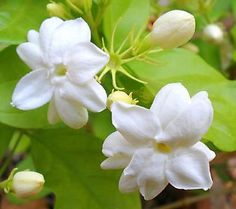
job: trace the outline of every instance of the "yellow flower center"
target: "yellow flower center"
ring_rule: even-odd
[[[155,143],[155,149],[159,151],[159,152],[168,153],[172,151],[171,147],[163,143]]]
[[[55,69],[55,75],[58,76],[65,76],[67,72],[67,69],[64,67],[66,66],[60,65]]]

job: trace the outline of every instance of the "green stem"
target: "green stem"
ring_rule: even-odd
[[[102,41],[98,32],[95,21],[94,20],[93,16],[91,11],[87,11],[89,12],[85,14],[85,17],[91,28],[92,33],[93,35],[93,39],[96,44],[100,47],[102,46]]]
[[[2,178],[2,176],[5,172],[11,162],[14,155],[17,147],[20,141],[23,134],[24,133],[18,132],[17,135],[17,137],[14,145],[13,146],[12,150],[11,150],[9,155],[5,162],[4,163],[0,170],[0,175]]]
[[[1,182],[0,183],[0,189],[4,189],[5,188],[7,183],[10,182],[7,180],[9,179],[5,180]]]

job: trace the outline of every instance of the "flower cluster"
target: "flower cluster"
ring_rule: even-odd
[[[86,22],[81,18],[74,20],[64,21],[56,17],[45,20],[42,24],[38,33],[32,29],[28,33],[28,42],[18,46],[17,51],[20,58],[33,70],[21,79],[15,88],[12,99],[12,105],[22,110],[28,110],[37,108],[49,102],[50,101],[48,113],[48,121],[52,124],[56,123],[60,120],[64,121],[67,125],[73,128],[80,128],[86,124],[88,119],[88,114],[87,109],[95,112],[99,112],[105,109],[107,96],[104,89],[93,77],[105,66],[109,59],[109,56],[89,41],[92,39],[90,29]]]
[[[211,124],[213,116],[213,108],[206,92],[202,91],[191,98],[186,88],[179,83],[169,84],[162,88],[156,96],[150,109],[135,105],[138,101],[132,98],[132,93],[128,94],[121,91],[115,91],[108,97],[103,87],[98,81],[111,69],[113,85],[116,89],[115,75],[118,70],[128,77],[140,82],[141,81],[129,74],[121,65],[146,54],[155,47],[166,49],[178,47],[189,41],[195,32],[195,21],[192,15],[184,11],[174,10],[163,15],[155,22],[152,32],[141,41],[139,46],[132,46],[120,57],[113,49],[112,53],[104,52],[91,42],[91,32],[89,26],[82,18],[64,21],[60,18],[54,17],[44,20],[38,32],[32,29],[28,33],[28,42],[20,44],[17,49],[17,53],[24,62],[33,70],[23,77],[16,86],[12,98],[12,105],[21,110],[29,110],[37,108],[49,102],[48,117],[49,123],[54,124],[61,120],[70,127],[78,129],[85,125],[88,120],[88,111],[99,112],[108,107],[112,114],[112,122],[117,131],[108,136],[103,145],[102,151],[107,158],[100,166],[105,169],[124,169],[119,185],[120,190],[124,192],[131,192],[139,189],[146,200],[152,199],[162,191],[168,183],[179,189],[207,189],[211,187],[212,183],[209,166],[209,162],[215,157],[215,153],[200,141],[202,137],[207,131]],[[34,173],[20,173],[15,176],[13,183],[13,190],[22,196],[38,192],[44,182],[43,177]],[[51,3],[48,8],[53,16],[55,11],[65,15],[62,5]],[[30,182],[28,188],[18,182],[27,178]],[[83,12],[90,7],[90,1],[83,8]],[[104,68],[99,77],[96,77],[97,73]],[[130,58],[132,50],[136,53]],[[36,187],[37,182],[40,182],[40,186]]]

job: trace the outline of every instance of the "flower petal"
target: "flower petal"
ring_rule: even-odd
[[[91,111],[96,112],[100,112],[106,108],[106,104],[107,96],[105,91],[103,87],[94,79],[92,79],[92,80],[83,85],[77,85],[71,82],[64,82],[63,86],[61,89],[61,94],[66,98],[77,101]]]
[[[101,164],[101,168],[106,169],[118,169],[125,168],[129,163],[131,159],[131,157],[126,155],[118,154],[115,155],[104,160]]]
[[[68,74],[69,78],[75,82],[80,84],[92,79],[108,62],[109,60],[109,56],[104,52],[93,44],[89,42],[85,42],[87,43],[80,43],[78,44],[71,50],[69,52],[66,56],[65,60],[65,64],[68,68]]]
[[[41,50],[38,45],[28,42],[27,43],[23,43],[18,46],[17,48],[17,52],[20,57],[30,68],[34,70],[37,69],[41,69],[45,67],[45,65],[43,61],[43,56]]]
[[[153,116],[153,113],[149,110],[140,106],[127,104],[125,103],[117,102],[112,104],[111,108],[112,114],[112,122],[113,124],[116,128],[125,138],[127,140],[134,144],[146,142],[148,140],[153,140],[155,136],[158,132],[160,128],[158,119]]]
[[[133,192],[137,190],[138,188],[137,182],[136,180],[136,176],[124,175],[124,173],[122,173],[122,175],[119,181],[119,190],[124,193]]]
[[[55,103],[57,111],[62,121],[71,128],[78,129],[82,127],[87,123],[88,119],[88,113],[86,109],[77,102],[73,101],[69,101],[64,98],[61,97],[58,92],[56,92],[55,97]]]
[[[55,57],[60,60],[66,52],[77,44],[83,42],[90,42],[91,38],[91,32],[89,27],[87,23],[81,18],[76,18],[78,19],[65,21],[54,31],[52,39],[51,42],[50,54],[49,56],[54,58]]]
[[[102,162],[101,167],[104,169],[114,169],[123,168],[127,166],[128,165],[135,150],[135,147],[130,144],[118,131],[116,131],[109,135],[104,141],[102,151],[105,156],[109,157],[109,158]]]
[[[180,150],[179,153],[174,153],[176,154],[171,157],[170,157],[166,166],[166,176],[171,185],[179,189],[183,189],[187,190],[194,189],[202,189],[206,190],[210,188],[212,185],[212,181],[210,173],[209,162],[209,161],[206,155],[202,152],[195,149],[188,149],[184,150]]]
[[[191,104],[186,108],[172,121],[171,121],[162,134],[158,136],[160,142],[172,144],[172,146],[191,146],[200,140],[202,136],[206,133],[210,126],[213,118],[213,109],[210,101],[206,92],[200,92],[194,96],[191,100]]]
[[[131,144],[117,131],[115,132],[114,132],[107,137],[104,142],[103,145],[102,151],[105,156],[109,157],[113,156],[117,154],[123,154],[132,156],[135,150],[136,150],[136,146],[135,146]]]
[[[52,17],[43,21],[40,28],[39,33],[40,44],[44,53],[48,53],[49,49],[51,46],[51,44],[53,37],[52,37],[54,32],[56,31],[54,30],[64,22],[63,20],[57,17]]]
[[[173,120],[190,102],[190,98],[189,94],[187,90],[182,84],[178,83],[173,83],[165,86],[160,90],[156,96],[150,109],[152,110],[155,115],[159,118],[161,125],[161,126],[164,130],[171,120]]]
[[[136,176],[136,180],[140,190],[140,192],[144,197],[145,200],[149,200],[154,198],[156,196],[167,186],[168,182],[165,175],[165,164],[167,160],[167,155],[152,151],[154,150],[150,148],[148,149],[140,149],[136,151],[128,167],[123,172],[125,176]]]
[[[191,147],[191,149],[197,150],[204,153],[208,159],[210,161],[214,159],[216,155],[213,151],[208,148],[205,144],[201,142],[197,142],[196,144]]]
[[[45,104],[51,99],[53,92],[53,88],[50,83],[50,82],[47,77],[47,71],[43,69],[44,70],[36,70],[29,73],[20,80],[16,86],[12,98],[12,105],[17,107],[19,109],[24,110],[28,110],[37,108]]]
[[[29,30],[28,35],[27,33],[27,37],[28,41],[39,46],[40,46],[39,37],[39,33],[37,31],[33,30]]]
[[[48,113],[48,120],[50,124],[55,124],[59,122],[60,122],[60,117],[57,111],[55,103],[55,99],[54,96],[53,96],[49,104]]]

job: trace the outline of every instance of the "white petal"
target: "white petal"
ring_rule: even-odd
[[[44,53],[47,53],[49,49],[51,46],[51,42],[53,38],[53,34],[56,28],[61,25],[64,21],[57,17],[52,17],[43,21],[40,28],[39,33],[40,44]]]
[[[27,35],[27,37],[28,41],[39,46],[40,46],[39,35],[39,33],[38,32],[34,30],[30,30]]]
[[[86,109],[77,102],[73,101],[69,101],[63,98],[62,99],[58,93],[56,93],[55,96],[55,102],[57,111],[62,121],[71,128],[78,129],[82,127],[87,123],[88,119],[88,113]]]
[[[40,69],[45,67],[45,65],[43,61],[43,56],[41,50],[38,45],[28,42],[27,43],[23,43],[18,46],[17,48],[17,52],[20,57],[30,68],[34,70],[36,69]]]
[[[154,198],[156,196],[167,186],[168,182],[165,175],[165,164],[167,160],[167,155],[165,155],[161,153],[155,152],[151,149],[141,149],[136,151],[129,165],[124,171],[124,175],[127,176],[136,176],[136,180],[140,190],[140,192],[144,197],[145,200],[149,200]]]
[[[60,122],[60,117],[57,111],[55,103],[55,99],[54,96],[53,96],[49,104],[48,113],[48,120],[50,124],[55,124],[59,122]]]
[[[178,153],[176,153],[169,159],[167,164],[166,167],[166,176],[171,185],[179,189],[183,189],[187,190],[194,189],[202,189],[206,190],[210,188],[212,185],[212,181],[210,173],[209,162],[209,161],[205,154],[200,151],[199,151],[192,149],[185,149],[187,150],[182,150]]]
[[[112,122],[113,124],[116,128],[126,139],[132,143],[142,143],[147,141],[148,140],[153,140],[156,134],[158,133],[159,129],[159,123],[158,119],[154,117],[153,113],[149,110],[140,106],[135,105],[131,105],[124,103],[117,102],[112,105],[111,109],[112,113]]]
[[[37,108],[45,104],[51,99],[53,92],[53,88],[50,83],[47,76],[47,71],[43,69],[44,70],[36,70],[29,73],[20,80],[16,86],[12,98],[12,105],[17,107],[19,109],[24,110],[28,110]]]
[[[73,47],[66,56],[65,61],[65,65],[67,66],[70,79],[80,84],[92,79],[108,62],[109,60],[109,56],[104,52],[93,44],[89,42],[85,42],[87,43],[80,43]]]
[[[117,154],[124,154],[132,156],[135,150],[136,150],[136,146],[135,146],[131,144],[117,131],[115,132],[114,132],[107,137],[104,142],[103,145],[102,151],[105,156],[109,157],[113,156]]]
[[[105,160],[101,163],[101,168],[106,169],[118,169],[125,168],[129,163],[131,159],[131,156],[120,154],[119,154],[112,156]]]
[[[190,146],[194,144],[200,140],[202,136],[206,133],[210,126],[213,118],[213,109],[210,101],[207,96],[207,92],[200,92],[194,96],[191,101],[191,104],[186,108],[172,121],[168,125],[161,136],[159,135],[160,142],[169,143],[175,146],[179,145],[180,146]]]
[[[196,144],[191,147],[191,149],[195,149],[199,151],[204,153],[208,159],[210,161],[214,159],[216,155],[213,151],[208,148],[205,144],[201,142],[197,142]]]
[[[136,176],[124,175],[124,174],[123,172],[119,182],[119,189],[120,191],[125,193],[132,192],[136,191],[138,188],[137,182],[136,179],[137,179]]]
[[[105,91],[103,87],[94,79],[92,79],[92,80],[83,85],[77,85],[71,82],[64,82],[63,88],[61,90],[61,94],[62,92],[63,96],[69,99],[78,101],[80,103],[84,106],[91,111],[95,112],[99,112],[105,109],[106,108],[106,104],[107,96]]]
[[[160,90],[156,96],[150,109],[152,110],[155,115],[159,118],[161,125],[163,129],[168,125],[170,121],[174,119],[190,102],[190,98],[189,94],[187,90],[182,84],[178,83],[173,83],[165,86]]]
[[[65,22],[58,27],[57,28],[54,33],[51,41],[50,57],[56,57],[59,59],[63,57],[63,56],[66,52],[77,44],[83,42],[90,42],[91,38],[91,33],[90,29],[88,25],[82,18],[77,18],[79,19],[65,21]]]
[[[105,156],[109,157],[109,158],[102,162],[101,167],[104,169],[113,169],[122,168],[126,167],[129,163],[134,152],[136,148],[129,143],[118,131],[116,131],[109,135],[104,141],[102,151]]]

